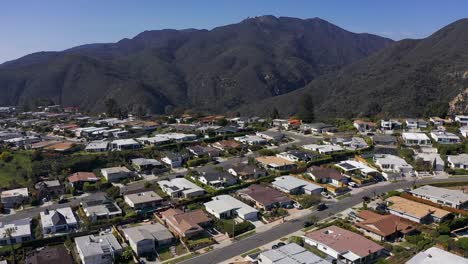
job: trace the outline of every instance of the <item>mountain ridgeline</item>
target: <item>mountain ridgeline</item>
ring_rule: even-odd
[[[425,39],[399,41],[380,51],[330,74],[326,74],[312,81],[304,87],[287,94],[264,100],[253,105],[243,106],[239,111],[260,114],[266,114],[271,112],[273,106],[277,106],[278,113],[285,116],[297,113],[301,106],[301,98],[310,94],[313,98],[314,111],[323,119],[338,117],[377,116],[386,117],[396,116],[407,117],[416,117],[462,113],[468,113],[468,40],[468,19],[461,19],[441,29]]]
[[[331,73],[360,60],[392,44],[393,40],[369,34],[354,34],[318,18],[302,20],[296,18],[263,16],[244,20],[239,23],[206,30],[164,30],[146,31],[130,39],[124,39],[116,43],[84,45],[59,52],[45,52],[35,53],[0,65],[0,105],[30,105],[42,100],[66,106],[77,106],[88,111],[104,111],[106,100],[113,98],[120,106],[133,111],[138,107],[149,113],[167,113],[177,109],[195,109],[210,112],[223,112],[232,111],[245,105],[253,105],[268,98],[284,95],[303,87],[319,77]]]
[[[443,28],[425,39],[394,41],[374,35],[352,33],[318,18],[304,20],[285,17],[263,16],[244,20],[239,23],[208,30],[187,29],[146,31],[132,38],[113,43],[84,45],[59,52],[46,52],[36,53],[0,65],[0,105],[30,105],[42,100],[66,106],[77,106],[88,111],[104,111],[107,100],[113,99],[122,107],[134,112],[138,108],[149,113],[170,113],[175,110],[192,109],[214,113],[239,112],[248,115],[270,115],[275,108],[281,116],[293,115],[313,106],[316,118],[370,116],[408,116],[441,115],[454,109],[467,109],[466,91],[468,84],[468,19],[462,19]]]

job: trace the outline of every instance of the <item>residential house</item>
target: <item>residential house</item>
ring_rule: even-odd
[[[383,133],[386,134],[393,132],[395,130],[401,129],[402,125],[403,124],[396,120],[381,120],[380,123],[380,128]]]
[[[355,174],[363,176],[376,176],[381,174],[374,168],[369,166],[361,161],[357,160],[358,159],[353,160],[349,160],[343,161],[334,165],[339,168],[343,171],[343,172],[351,175]]]
[[[148,208],[154,208],[160,205],[163,201],[163,199],[157,194],[153,191],[143,191],[145,192],[141,192],[130,194],[128,194],[124,196],[124,200],[128,205],[136,210],[140,210]]]
[[[133,167],[139,172],[144,173],[148,173],[152,171],[153,170],[158,169],[162,170],[165,168],[163,164],[157,160],[155,159],[137,158],[131,160],[132,164]]]
[[[160,186],[162,190],[172,198],[191,198],[203,195],[205,194],[205,190],[192,182],[184,178],[176,178],[171,180],[164,180],[158,181],[158,185]]]
[[[47,180],[45,181],[41,181],[35,184],[35,186],[34,186],[37,191],[40,198],[44,198],[57,197],[64,194],[64,188],[62,184],[57,180]]]
[[[288,120],[284,119],[273,119],[272,122],[272,126],[279,128],[288,129]]]
[[[395,136],[387,135],[374,135],[373,137],[372,135],[372,140],[374,144],[374,145],[389,146],[396,146],[398,142],[397,143],[397,139]]]
[[[288,171],[296,168],[297,167],[295,163],[289,160],[282,158],[274,156],[261,156],[256,158],[256,161],[260,163],[265,169],[271,169],[281,171]]]
[[[182,167],[183,163],[186,161],[187,157],[186,158],[183,154],[171,152],[168,152],[164,154],[164,155],[161,159],[162,162],[170,166],[172,169]]]
[[[427,128],[427,121],[426,121],[422,119],[418,119],[408,118],[410,119],[406,119],[406,125],[407,129],[412,130],[414,130],[420,128]]]
[[[290,194],[319,194],[323,191],[323,187],[320,186],[305,180],[300,179],[293,176],[281,176],[277,178],[271,183],[273,187],[283,192]]]
[[[250,145],[264,145],[268,143],[269,142],[265,139],[261,137],[252,135],[244,135],[246,136],[234,137],[234,141],[235,140],[242,143]]]
[[[308,250],[302,247],[295,243],[290,243],[283,246],[277,248],[264,251],[258,254],[256,261],[263,264],[306,264],[330,264],[332,263],[314,254]]]
[[[394,155],[384,154],[375,154],[374,157],[375,164],[383,171],[382,175],[388,180],[391,178],[399,176],[413,175],[413,167],[407,163],[404,159]]]
[[[461,127],[459,130],[460,133],[463,137],[468,138],[468,127]]]
[[[265,130],[267,131],[258,131],[256,132],[256,136],[258,136],[272,142],[279,142],[285,138],[285,134],[279,131],[269,130]]]
[[[415,189],[408,192],[414,196],[431,202],[450,207],[460,209],[468,209],[468,194],[461,190],[455,190],[443,188],[427,185]]]
[[[107,141],[91,141],[90,144],[89,142],[85,148],[85,151],[90,152],[105,152],[107,151],[109,146],[109,142]]]
[[[306,163],[318,157],[318,155],[311,154],[311,153],[299,150],[290,150],[288,151],[279,153],[275,156],[294,162],[306,162]]]
[[[348,139],[341,142],[342,145],[346,148],[352,150],[357,150],[367,148],[368,146],[367,142],[362,138],[360,137],[352,137]]]
[[[307,173],[314,181],[324,184],[329,183],[339,187],[344,186],[348,181],[348,177],[344,176],[341,172],[333,168],[321,167],[315,166],[311,166],[313,167],[308,168]]]
[[[406,262],[406,264],[434,264],[445,263],[450,264],[467,264],[467,259],[452,253],[446,251],[437,247],[432,247],[424,251],[418,253]]]
[[[377,126],[374,122],[372,122],[361,120],[356,120],[353,122],[353,126],[360,132],[375,131],[375,130]]]
[[[325,145],[313,144],[310,144],[302,146],[303,149],[309,150],[317,152],[321,154],[325,154],[326,155],[338,152],[344,151],[344,148],[338,145]]]
[[[139,256],[150,255],[156,253],[156,247],[163,247],[171,244],[174,238],[170,231],[160,223],[146,223],[136,226],[122,229],[122,232],[126,240],[128,240],[130,246],[135,253]]]
[[[19,188],[17,189],[7,190],[2,192],[1,195],[1,201],[4,206],[5,207],[9,208],[13,208],[24,203],[25,202],[29,201],[30,197],[29,196],[28,188]]]
[[[239,163],[232,166],[232,167],[228,169],[228,172],[237,177],[241,180],[245,181],[246,180],[257,179],[255,178],[266,176],[266,170],[250,164],[244,163]]]
[[[119,139],[111,142],[111,148],[114,150],[119,150],[117,151],[124,150],[129,150],[138,149],[141,147],[140,143],[133,139]]]
[[[171,142],[171,139],[161,135],[155,135],[157,136],[149,137],[141,137],[136,139],[136,140],[145,145],[160,145],[167,144]]]
[[[78,237],[74,239],[76,247],[77,252],[80,258],[82,264],[110,264],[115,263],[116,259],[123,253],[123,249],[114,235],[111,232],[110,234],[96,235],[90,235]]]
[[[204,204],[206,211],[214,216],[219,219],[238,217],[244,220],[249,220],[256,221],[258,216],[258,211],[252,207],[228,195],[220,195],[212,198],[212,201],[205,203]]]
[[[226,126],[215,130],[217,136],[218,135],[226,135],[238,133],[242,130],[242,127],[234,126]]]
[[[90,172],[76,172],[67,177],[69,182],[74,188],[81,189],[86,182],[91,183],[95,183],[99,181],[100,181],[100,177],[97,177],[94,173]]]
[[[458,122],[461,126],[466,127],[464,126],[468,126],[468,116],[461,115],[457,115],[456,117],[455,115],[455,122]]]
[[[237,178],[225,171],[217,171],[213,170],[215,171],[205,171],[200,174],[201,175],[195,176],[198,180],[204,184],[211,186],[215,188],[222,188],[234,185],[238,182]]]
[[[81,205],[86,216],[91,219],[92,222],[102,219],[110,219],[122,215],[122,211],[117,203],[107,198],[94,200],[86,201],[81,201]]]
[[[306,233],[304,237],[304,243],[313,247],[341,263],[372,263],[384,253],[385,249],[378,244],[360,235],[348,230],[335,226],[330,226],[319,230]]]
[[[444,119],[439,117],[431,117],[430,120],[431,123],[436,127],[444,125],[444,124],[448,121]]]
[[[196,157],[198,158],[200,157],[204,157],[204,156],[212,158],[217,157],[220,155],[220,151],[218,149],[211,147],[205,147],[200,145],[197,145],[193,146],[189,146],[185,148]]]
[[[417,145],[431,145],[431,141],[429,137],[424,133],[419,133],[406,132],[402,133],[402,138],[404,142],[404,144],[412,146]]]
[[[451,155],[447,155],[447,161],[450,168],[455,169],[463,169],[468,170],[468,154],[464,153],[465,154]]]
[[[358,213],[357,217],[363,220],[355,224],[358,229],[365,235],[379,241],[394,241],[406,235],[414,233],[416,229],[415,228],[414,224],[410,221],[400,217],[392,214],[386,215],[382,215],[369,210],[365,210]]]
[[[216,142],[212,144],[211,145],[211,146],[222,151],[227,151],[225,150],[231,149],[238,148],[242,146],[242,144],[237,141],[233,140],[224,140]]]
[[[444,171],[444,168],[445,164],[443,160],[439,154],[437,153],[437,149],[435,148],[421,148],[418,150],[420,151],[415,153],[414,159],[416,160],[420,159],[432,169],[432,170],[437,171]]]
[[[212,219],[208,217],[204,211],[200,209],[184,212],[178,209],[169,209],[161,213],[161,218],[165,223],[170,231],[172,231],[177,237],[189,239],[204,234],[204,227],[210,226]]]
[[[66,233],[78,228],[78,223],[76,218],[71,208],[69,206],[64,208],[60,208],[53,210],[46,209],[42,212],[40,212],[41,225],[43,234]]]
[[[74,264],[71,254],[64,245],[58,245],[56,246],[49,246],[41,247],[27,253],[25,261],[26,264]]]
[[[419,223],[423,223],[440,222],[446,219],[450,216],[450,212],[445,210],[428,205],[420,203],[397,196],[393,196],[386,200],[390,205],[388,206],[388,210],[391,214]]]
[[[430,134],[431,136],[437,143],[442,144],[457,144],[461,142],[460,138],[456,135],[455,134],[444,131],[432,131]]]
[[[239,196],[243,198],[254,202],[256,207],[263,210],[270,210],[276,208],[283,207],[287,205],[291,205],[294,201],[287,196],[281,192],[271,187],[265,185],[259,184],[254,184],[245,189],[238,191]]]
[[[12,221],[7,223],[3,222],[0,222],[0,246],[3,246],[13,244],[20,243],[32,240],[31,227],[31,218],[23,218],[25,219],[20,219]],[[11,237],[7,234],[7,230],[14,230],[11,235]]]
[[[132,176],[132,172],[126,167],[122,166],[118,167],[114,167],[106,168],[101,169],[101,173],[108,182],[117,182],[123,179],[126,179]]]
[[[300,130],[305,133],[309,133],[308,132],[315,134],[322,134],[326,133],[333,132],[337,131],[337,128],[334,126],[329,124],[321,123],[302,123],[300,126]]]

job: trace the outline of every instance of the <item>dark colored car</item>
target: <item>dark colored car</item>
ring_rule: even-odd
[[[317,210],[320,211],[322,211],[328,208],[326,204],[325,203],[321,203],[317,206]]]

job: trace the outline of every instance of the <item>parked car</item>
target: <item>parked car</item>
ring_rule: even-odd
[[[303,209],[302,205],[296,202],[296,203],[293,204],[293,207],[300,210]]]
[[[359,186],[354,182],[349,182],[348,185],[351,187],[356,188]]]
[[[319,205],[318,203],[317,209],[318,211],[322,211],[328,208],[326,204],[324,203],[320,203]]]
[[[321,192],[321,194],[324,198],[329,199],[332,197],[326,192]]]
[[[291,209],[295,207],[291,204],[288,204],[284,206],[286,209]]]
[[[276,245],[279,247],[280,247],[287,245],[283,242],[280,242]]]

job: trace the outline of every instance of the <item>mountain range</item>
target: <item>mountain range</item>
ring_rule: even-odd
[[[179,110],[195,110],[213,113],[239,112],[243,114],[269,115],[275,107],[282,116],[294,115],[301,105],[300,99],[309,96],[312,100],[316,116],[329,117],[346,117],[380,115],[412,115],[417,116],[448,111],[449,102],[460,96],[467,86],[467,61],[468,19],[463,19],[449,25],[425,39],[395,41],[375,35],[352,33],[319,18],[303,19],[284,17],[263,16],[247,19],[238,23],[207,30],[190,29],[145,31],[130,39],[123,39],[115,43],[89,44],[58,52],[38,52],[0,65],[0,105],[12,105],[27,106],[43,101],[66,106],[77,106],[85,110],[96,112],[105,110],[106,101],[113,99],[122,107],[132,111],[139,109],[149,113],[169,113]],[[459,109],[463,109],[463,102],[456,104]]]

